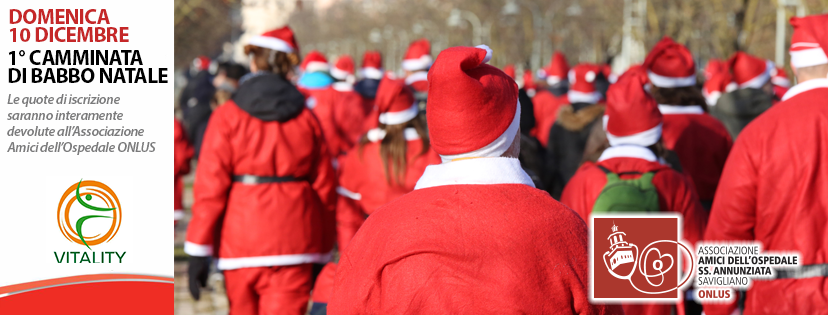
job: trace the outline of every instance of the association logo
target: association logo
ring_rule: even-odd
[[[679,289],[689,284],[693,261],[690,247],[680,242],[681,220],[677,214],[659,214],[658,216],[646,215],[596,215],[592,217],[592,226],[590,246],[590,298],[596,302],[649,301],[676,302],[679,298]],[[681,266],[682,261],[687,261],[688,266]]]
[[[60,229],[66,239],[77,244],[82,245],[91,251],[91,247],[110,241],[118,232],[122,218],[122,211],[120,202],[114,191],[108,186],[98,181],[82,179],[66,189],[61,198],[58,207],[57,218]]]

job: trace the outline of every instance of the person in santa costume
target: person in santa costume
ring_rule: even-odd
[[[724,94],[719,98],[715,107],[711,108],[710,113],[724,124],[734,140],[746,125],[773,105],[774,101],[774,93],[770,79],[773,65],[766,60],[740,51],[735,53],[727,62],[733,79],[737,86],[737,90]]]
[[[548,313],[610,314],[621,313],[620,308],[590,304],[587,295],[587,227],[577,215],[543,191],[536,189],[518,162],[520,109],[517,84],[499,69],[486,64],[493,54],[486,46],[449,48],[441,52],[429,73],[428,120],[432,146],[444,163],[427,167],[413,191],[377,209],[367,220],[346,249],[336,272],[333,297],[327,308],[331,314],[473,314],[494,313],[503,314]]]
[[[526,68],[524,71],[522,79],[523,79],[523,84],[522,89],[524,89],[529,97],[533,97],[536,95],[538,86],[534,78],[535,76],[531,69]]]
[[[323,90],[333,84],[334,80],[330,74],[330,66],[325,55],[315,50],[311,50],[304,58],[300,66],[302,73],[297,82],[297,85],[300,91],[307,96],[312,95],[314,91],[318,91]]]
[[[581,216],[587,223],[599,198],[608,182],[609,174],[624,180],[640,178],[651,174],[651,182],[657,193],[657,209],[646,209],[651,211],[676,212],[683,216],[683,238],[693,244],[700,240],[706,223],[706,212],[701,205],[689,179],[658,161],[663,152],[661,137],[663,120],[656,101],[643,89],[648,80],[647,75],[642,71],[628,71],[608,90],[606,114],[603,119],[610,147],[604,150],[597,162],[585,162],[566,186],[560,200]],[[624,304],[625,312],[629,314],[671,314],[675,306],[666,304]]]
[[[366,51],[363,56],[362,65],[360,72],[362,79],[354,85],[355,91],[361,95],[363,99],[363,106],[369,113],[364,121],[363,133],[371,129],[378,127],[378,113],[375,107],[375,100],[380,81],[385,75],[382,65],[382,57],[379,51]]]
[[[190,292],[196,300],[207,279],[210,257],[217,256],[217,266],[224,274],[231,314],[304,314],[308,304],[315,264],[324,264],[330,260],[335,238],[336,177],[319,122],[305,105],[304,97],[286,77],[298,63],[298,47],[290,29],[286,26],[252,38],[245,49],[250,58],[250,69],[255,75],[245,80],[232,100],[217,109],[208,126],[194,185],[194,201],[184,251],[191,256],[188,271]]]
[[[646,57],[643,65],[647,70],[649,81],[652,85],[650,92],[658,104],[658,108],[663,116],[662,140],[665,147],[676,153],[684,173],[692,180],[701,201],[706,209],[710,209],[724,164],[732,146],[732,138],[723,124],[707,113],[706,100],[696,86],[696,66],[692,55],[687,48],[668,37],[664,38],[654,46]]]
[[[343,158],[339,167],[339,186],[337,190],[340,196],[337,208],[338,237],[340,249],[344,250],[367,216],[372,214],[378,208],[413,190],[418,180],[428,165],[440,163],[440,158],[431,148],[426,128],[417,117],[419,110],[412,91],[405,86],[404,82],[386,77],[381,81],[375,102],[379,112],[379,127],[371,130],[361,138],[358,145]]]
[[[530,134],[530,131],[535,129],[534,105],[525,88],[525,84],[518,83],[519,89],[519,94],[518,98],[521,105],[520,130],[521,130],[520,145],[520,153],[518,158],[527,174],[531,177],[536,187],[543,190],[545,189],[543,178],[541,176],[545,175],[545,150],[538,140]],[[509,64],[503,68],[504,73],[513,79],[516,79],[516,71],[513,65]]]
[[[594,84],[599,75],[601,70],[599,66],[590,64],[580,64],[569,70],[568,77],[570,87],[566,95],[567,104],[560,107],[553,124],[548,132],[547,159],[547,171],[548,189],[554,198],[559,198],[566,184],[575,173],[583,160],[586,143],[593,126],[600,123],[601,117],[604,111],[604,106],[600,92],[596,90]]]
[[[775,97],[780,100],[784,95],[790,89],[791,85],[790,81],[783,67],[775,66],[770,70],[771,80]]]
[[[737,84],[733,80],[732,75],[728,72],[721,72],[716,74],[715,74],[705,81],[702,90],[702,94],[705,100],[709,110],[710,109],[717,104],[720,97],[726,93],[732,92],[738,89]]]
[[[190,172],[190,160],[193,155],[193,147],[189,142],[183,125],[176,119],[174,119],[174,222],[176,222],[184,217],[184,213],[182,200],[183,190],[183,184],[182,177]]]
[[[712,58],[708,60],[703,72],[705,80],[710,80],[714,76],[720,73],[729,72],[726,62],[716,58]]]
[[[336,81],[326,89],[312,92],[308,100],[307,105],[318,119],[322,127],[330,153],[335,157],[339,156],[352,148],[364,131],[364,119],[369,113],[364,106],[362,97],[355,91],[352,83],[355,81],[355,66],[352,58],[348,54],[339,57],[330,71],[332,76]]]
[[[405,72],[405,84],[413,88],[415,92],[424,93],[428,93],[428,83],[427,79],[428,71],[434,61],[431,55],[431,46],[429,41],[423,38],[415,41],[410,44],[408,49],[405,54],[402,63],[402,68]]]
[[[715,198],[705,236],[705,241],[761,241],[763,251],[798,253],[801,266],[795,269],[777,269],[775,280],[754,281],[746,295],[744,314],[824,314],[828,308],[828,287],[826,281],[828,273],[828,189],[828,81],[828,14],[790,18],[794,29],[790,51],[791,65],[798,83],[787,92],[781,102],[756,119],[743,130],[736,142],[727,161],[717,194],[727,198]],[[705,314],[731,314],[736,305],[705,305]]]
[[[538,78],[543,80],[545,87],[538,89],[532,99],[534,106],[533,110],[536,123],[536,128],[529,133],[536,137],[543,147],[547,147],[548,143],[549,131],[555,122],[560,107],[570,103],[566,97],[569,87],[569,83],[567,77],[569,70],[569,66],[565,56],[561,52],[557,51],[553,54],[550,64],[546,67],[538,70]]]

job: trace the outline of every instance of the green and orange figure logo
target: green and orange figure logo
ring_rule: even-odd
[[[101,182],[82,179],[68,188],[62,196],[58,208],[57,217],[60,229],[66,239],[75,243],[86,246],[90,251],[92,246],[107,242],[116,235],[120,226],[122,216],[120,203],[117,196],[111,188]]]

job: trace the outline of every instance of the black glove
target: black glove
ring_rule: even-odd
[[[188,269],[189,289],[192,296],[195,300],[199,300],[201,288],[206,286],[210,268],[210,257],[206,257],[190,256],[188,263],[189,263]]]

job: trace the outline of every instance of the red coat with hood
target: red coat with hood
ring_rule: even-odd
[[[238,268],[323,263],[329,260],[335,237],[333,232],[335,227],[336,177],[318,121],[305,106],[303,97],[294,86],[280,76],[269,74],[256,76],[244,82],[233,99],[217,109],[209,122],[196,175],[194,195],[193,215],[188,227],[185,252],[194,256],[206,256],[217,253],[219,269],[225,270]],[[294,181],[252,184],[232,180],[237,175],[252,175],[262,177],[293,177]],[[218,252],[213,251],[214,243],[218,243]]]
[[[183,188],[183,183],[181,178],[185,175],[190,172],[190,160],[193,155],[193,148],[188,141],[184,127],[178,120],[174,120],[174,212],[174,221],[183,218],[183,206],[182,202]]]
[[[536,137],[541,144],[545,147],[547,147],[550,130],[557,119],[558,112],[562,106],[569,104],[566,94],[557,97],[550,91],[543,89],[539,89],[536,93],[532,100],[534,108],[534,113],[536,122],[536,126],[531,134]]]
[[[330,314],[621,314],[620,309],[602,305],[591,305],[588,300],[587,267],[587,227],[577,215],[542,191],[534,188],[532,181],[522,169],[518,160],[509,158],[477,158],[429,166],[413,191],[381,207],[370,216],[354,238],[338,265],[332,301],[327,306]]]
[[[828,79],[815,79],[803,82],[791,88],[782,101],[750,123],[740,134],[727,161],[717,192],[718,197],[714,202],[705,236],[705,241],[761,241],[765,251],[799,252],[801,265],[828,264]],[[828,308],[828,281],[824,276],[800,279],[783,279],[768,281],[754,281],[747,295],[744,314],[824,314]],[[729,314],[735,306],[705,305],[706,314]]]
[[[665,165],[659,163],[655,155],[648,149],[644,147],[628,145],[607,148],[599,159],[597,163],[587,162],[583,165],[565,187],[560,201],[568,206],[582,217],[586,222],[590,222],[590,216],[594,204],[607,182],[606,175],[597,165],[602,166],[615,173],[630,172],[656,172],[652,181],[659,196],[659,207],[661,211],[677,212],[683,216],[683,238],[693,244],[701,239],[707,220],[706,212],[701,205],[689,179]],[[674,305],[666,304],[624,304],[623,308],[627,314],[670,314]],[[641,175],[621,175],[621,179],[635,178]]]
[[[380,149],[382,138],[378,136],[380,129],[374,129],[367,134],[369,142],[361,147],[357,146],[342,159],[339,168],[339,186],[337,190],[340,195],[337,210],[338,238],[340,247],[344,249],[363,223],[367,215],[371,214],[378,208],[412,191],[428,165],[441,163],[441,158],[430,148],[423,153],[423,141],[415,128],[407,128],[404,132],[407,141],[406,156],[406,171],[403,183],[386,180],[386,164],[381,156]]]
[[[719,121],[705,112],[701,106],[687,106],[659,105],[659,109],[663,115],[663,128],[662,139],[666,148],[675,152],[679,159],[683,172],[692,180],[701,201],[712,202],[724,165],[733,143],[731,136],[724,125]]]
[[[350,84],[343,82],[337,82],[326,89],[311,94],[307,104],[319,121],[323,131],[329,151],[334,157],[344,153],[352,148],[364,132],[364,119],[369,114],[365,109],[362,97],[354,91]]]

